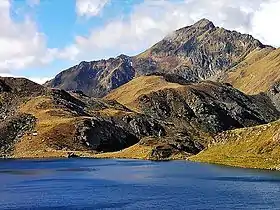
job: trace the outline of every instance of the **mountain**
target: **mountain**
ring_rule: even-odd
[[[264,45],[251,36],[217,27],[210,20],[203,19],[193,25],[177,30],[141,54],[132,57],[124,55],[106,60],[83,62],[58,74],[55,78],[42,86],[23,78],[0,78],[0,156],[13,158],[60,157],[134,158],[158,160],[182,159],[244,167],[272,169],[280,170],[279,159],[280,79],[279,74],[280,50]]]
[[[131,57],[123,55],[105,60],[87,62],[83,61],[78,65],[68,69],[60,73],[52,80],[46,83],[46,87],[59,88],[66,90],[80,90],[91,96],[98,97],[104,96],[112,90],[130,81],[135,77],[157,72],[168,74],[175,74],[190,81],[198,81],[210,78],[221,72],[224,72],[243,61],[251,52],[262,49],[267,47],[251,36],[217,27],[210,21],[206,19],[202,19],[193,25],[180,29],[169,35],[146,51],[136,56]]]
[[[147,152],[145,158],[158,160],[179,157],[186,157],[199,153],[212,141],[214,136],[223,131],[268,123],[278,119],[280,115],[271,98],[267,95],[248,96],[233,88],[228,84],[223,84],[207,81],[192,83],[175,75],[156,74],[148,76],[139,76],[101,99],[89,97],[80,91],[67,92],[59,89],[49,89],[25,79],[5,78],[0,78],[1,117],[0,130],[0,154],[4,157],[33,157],[57,157],[78,156],[95,157],[106,155],[110,152],[126,151],[132,149],[145,147]]]
[[[115,58],[111,58],[107,60],[104,60],[88,62],[83,61],[78,65],[68,69],[64,71],[59,74],[52,80],[47,82],[46,85],[47,87],[58,88],[66,90],[77,90],[82,91],[88,95],[98,97],[104,96],[106,94],[111,90],[116,88],[126,83],[132,79],[135,75],[135,71],[131,64],[131,58],[127,56],[122,55]]]

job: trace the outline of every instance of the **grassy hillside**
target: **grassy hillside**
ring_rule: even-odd
[[[33,134],[32,133],[24,136],[15,146],[13,153],[13,157],[50,157],[67,156],[66,148],[68,152],[72,149],[83,151],[89,150],[79,141],[76,142],[72,140],[75,135],[75,123],[83,118],[81,117],[75,117],[68,111],[59,107],[54,104],[51,97],[44,96],[40,96],[30,100],[26,103],[21,105],[19,111],[23,113],[27,113],[32,115],[36,117],[37,121]],[[65,147],[65,152],[61,147],[63,144]]]
[[[124,85],[113,91],[104,98],[110,100],[115,100],[133,110],[137,109],[136,99],[140,97],[141,95],[145,95],[154,92],[170,88],[175,88],[184,87],[176,83],[171,83],[166,81],[163,77],[159,76],[141,76],[134,79],[128,83]]]
[[[232,84],[236,88],[247,94],[256,94],[267,91],[274,83],[280,80],[280,49],[274,50],[271,48],[265,48],[261,50],[256,50],[247,56],[245,60],[239,64],[233,69],[231,71],[226,77],[223,81]]]
[[[210,163],[221,164],[232,166],[251,168],[274,169],[280,169],[280,121],[278,121],[270,124],[247,128],[234,130],[225,132],[220,134],[216,136],[215,141],[209,147],[209,148],[195,156],[191,157],[190,160],[195,161]]]

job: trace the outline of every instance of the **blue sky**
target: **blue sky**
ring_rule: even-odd
[[[41,83],[53,77],[61,71],[84,60],[94,60],[105,58],[114,57],[122,53],[132,55],[139,53],[157,42],[176,29],[192,24],[202,18],[207,18],[213,21],[216,25],[246,33],[250,33],[263,42],[277,47],[280,46],[279,36],[280,32],[278,25],[280,5],[280,0],[161,0],[0,0],[0,76],[24,76]]]
[[[131,12],[134,4],[142,3],[143,0],[123,0],[112,1],[105,5],[101,13],[93,17],[77,16],[76,11],[76,0],[61,0],[57,1],[51,0],[42,0],[35,4],[30,5],[30,1],[20,0],[15,0],[12,2],[11,15],[14,21],[23,21],[27,14],[37,25],[38,31],[46,35],[47,47],[50,48],[64,48],[73,43],[76,36],[89,36],[90,32],[92,29],[101,27],[110,21],[121,16],[122,20],[128,17]],[[40,71],[38,67],[24,69],[24,76],[31,77],[45,77],[47,78],[53,76],[63,69],[75,64],[80,61],[76,59],[72,60],[63,59],[55,61],[50,65],[44,66],[40,66]],[[117,54],[113,53],[111,54],[106,52],[99,56],[95,53],[93,53],[92,58],[89,55],[84,57],[90,59],[100,59],[104,57],[116,56]],[[35,71],[37,75],[33,75]]]

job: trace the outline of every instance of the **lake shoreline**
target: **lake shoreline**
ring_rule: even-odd
[[[280,168],[272,168],[252,167],[248,167],[240,165],[233,165],[220,162],[218,162],[212,161],[212,162],[200,160],[200,159],[195,157],[198,155],[187,156],[189,157],[183,156],[174,156],[169,158],[161,159],[156,159],[144,157],[134,156],[130,156],[122,155],[123,151],[103,153],[93,154],[93,153],[77,151],[63,151],[63,153],[62,154],[60,150],[59,152],[59,156],[54,154],[58,154],[57,152],[51,153],[53,154],[47,153],[49,154],[26,155],[22,157],[18,156],[14,156],[0,157],[0,161],[5,160],[57,160],[76,159],[109,160],[133,160],[159,162],[184,161],[196,163],[200,163],[204,164],[215,165],[225,167],[245,169],[259,170],[272,171],[280,171]],[[74,157],[69,157],[69,153],[71,153],[75,155]]]

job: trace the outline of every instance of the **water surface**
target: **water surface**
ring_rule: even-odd
[[[241,169],[181,161],[165,162],[157,162],[130,160],[104,160],[81,159],[58,160],[0,160],[0,209],[7,209],[173,209],[280,209],[280,174],[276,172]]]

